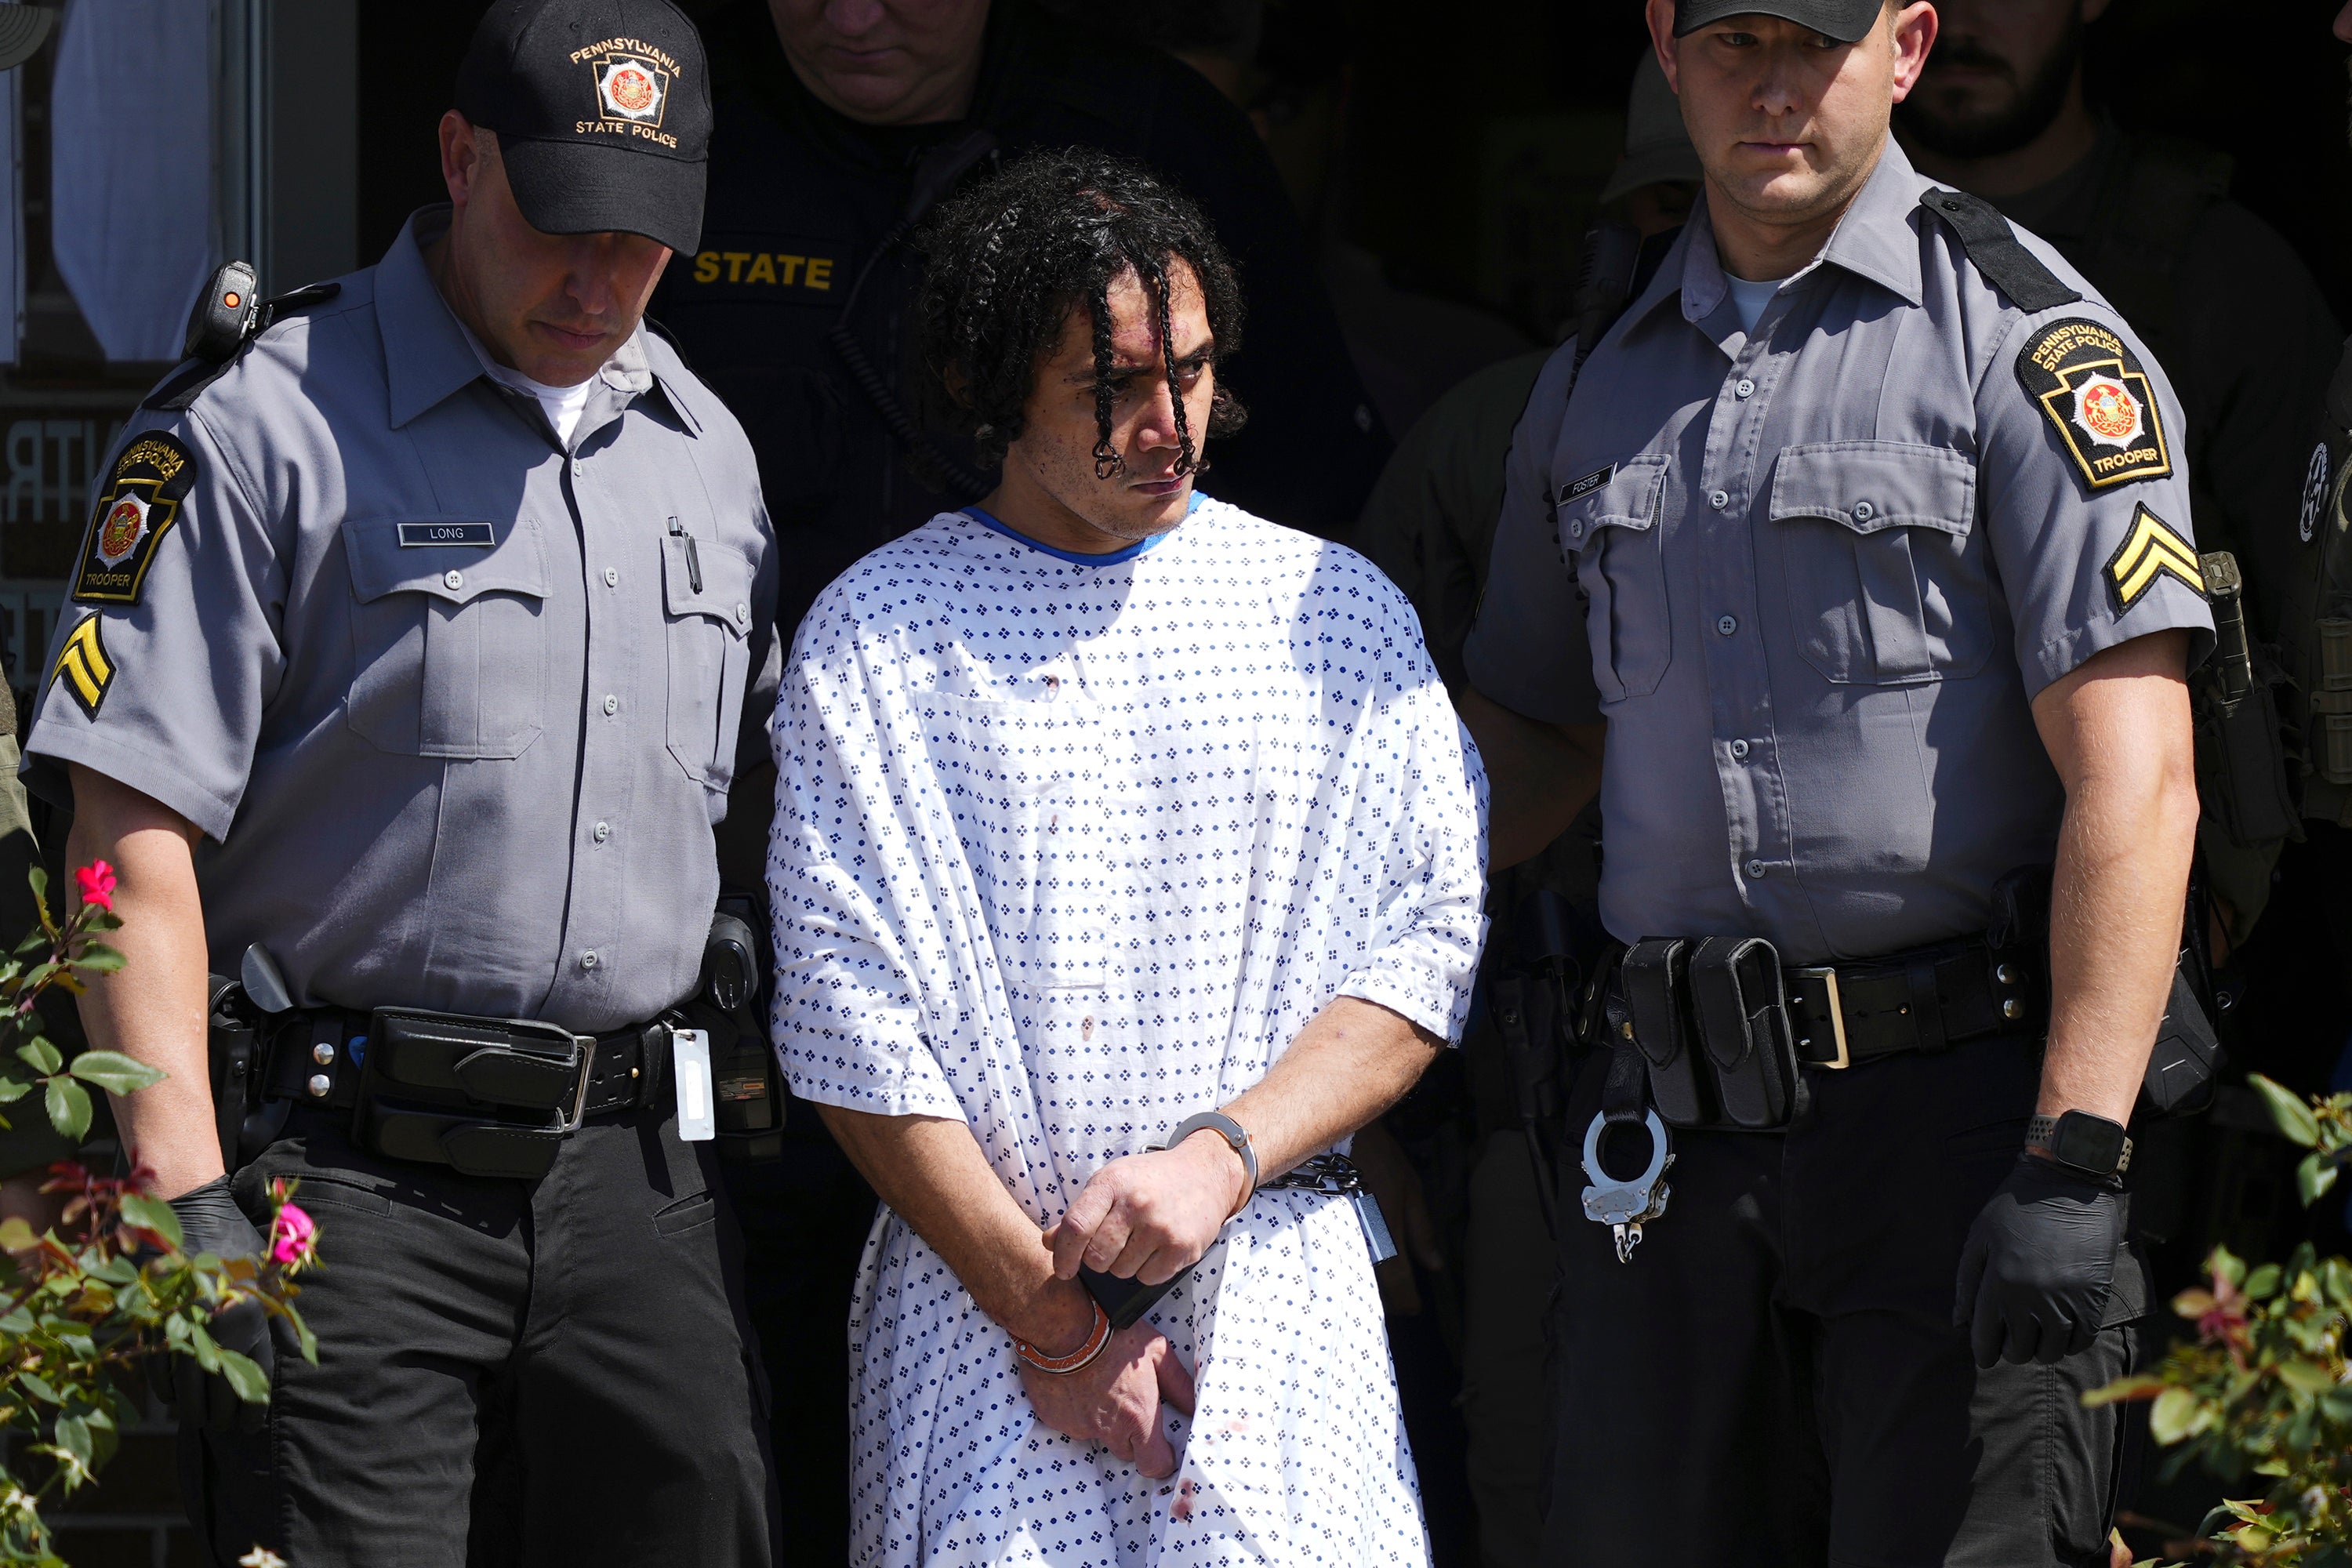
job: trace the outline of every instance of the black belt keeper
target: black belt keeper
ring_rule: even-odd
[[[474,1176],[535,1180],[551,1166],[558,1145],[587,1118],[654,1103],[666,1087],[668,1028],[658,1021],[596,1037],[578,1036],[551,1024],[390,1007],[366,1014],[331,1008],[306,1009],[274,1021],[264,1079],[266,1094],[296,1104],[352,1112],[354,1142],[384,1157],[446,1165]]]

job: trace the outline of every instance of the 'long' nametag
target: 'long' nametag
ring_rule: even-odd
[[[712,1079],[708,1033],[702,1030],[672,1029],[678,1136],[685,1142],[709,1141],[715,1138]]]

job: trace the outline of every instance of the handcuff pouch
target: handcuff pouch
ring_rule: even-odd
[[[1723,1123],[1746,1130],[1769,1130],[1786,1126],[1793,1111],[1798,1072],[1777,951],[1761,938],[1709,937],[1700,940],[1689,959],[1689,988]]]
[[[1622,986],[1630,1017],[1613,1021],[1621,1037],[1628,1031],[1646,1063],[1652,1101],[1666,1124],[1681,1127],[1703,1126],[1713,1121],[1712,1099],[1694,1024],[1686,1005],[1686,970],[1692,945],[1682,939],[1652,939],[1633,943],[1621,960]]]

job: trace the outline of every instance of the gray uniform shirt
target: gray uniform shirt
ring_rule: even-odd
[[[117,779],[178,811],[208,836],[196,859],[214,968],[231,974],[247,943],[267,943],[299,1001],[360,1007],[402,1004],[604,1029],[653,1016],[694,984],[718,889],[712,828],[724,814],[748,693],[755,714],[773,700],[776,552],[750,447],[735,420],[661,340],[640,331],[602,371],[567,451],[533,400],[495,385],[432,281],[420,248],[446,222],[446,208],[415,216],[378,266],[344,279],[334,299],[272,327],[184,414],[142,409],[108,470],[26,748],[33,787],[64,800],[68,761]]]
[[[2019,310],[1974,268],[1954,230],[1918,208],[1927,183],[1892,144],[1820,256],[1787,283],[1749,335],[1742,333],[1702,204],[1651,285],[1600,342],[1565,404],[1570,349],[1548,365],[1516,435],[1486,596],[1464,656],[1471,681],[1506,707],[1552,723],[1607,722],[1601,915],[1616,937],[1759,933],[1795,962],[1868,956],[1983,930],[2000,877],[2053,858],[2063,795],[2030,712],[2032,696],[2101,649],[2167,627],[2210,628],[2192,552],[2177,402],[2128,330],[2046,244],[2019,240],[2084,299],[2035,313]]]

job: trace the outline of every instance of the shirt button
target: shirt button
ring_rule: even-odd
[[[617,569],[607,567],[604,574],[607,586],[616,586],[618,580]]]
[[[603,707],[604,713],[609,716],[615,714],[618,709],[619,703],[616,696],[608,694],[604,700]]]
[[[601,821],[595,824],[593,831],[594,840],[600,844],[608,840],[613,830],[608,823]]]
[[[1718,633],[1727,637],[1734,635],[1738,627],[1737,618],[1727,614],[1719,617],[1716,625]]]
[[[1874,516],[1874,509],[1870,502],[1864,500],[1855,503],[1853,510],[1853,515],[1857,521],[1866,521]]]
[[[454,592],[463,585],[463,575],[459,571],[453,569],[445,574],[443,580],[446,587]]]
[[[749,609],[746,604],[739,602],[734,607],[734,616],[739,625],[747,625],[749,617]]]
[[[1745,760],[1750,752],[1749,743],[1744,739],[1734,739],[1729,745],[1729,751],[1735,760]]]
[[[1745,868],[1748,879],[1759,879],[1766,876],[1768,868],[1765,862],[1759,859],[1751,859],[1748,861]]]
[[[1709,505],[1716,510],[1723,510],[1728,505],[1729,498],[1727,491],[1719,489],[1711,491],[1708,497]]]
[[[1572,542],[1580,540],[1584,531],[1584,524],[1580,521],[1571,521],[1568,528],[1568,536]]]
[[[1752,395],[1756,389],[1756,384],[1752,379],[1743,377],[1736,383],[1735,389],[1736,397],[1745,399]]]
[[[580,967],[584,971],[592,971],[598,966],[599,961],[598,954],[592,950],[582,953],[579,960]]]

